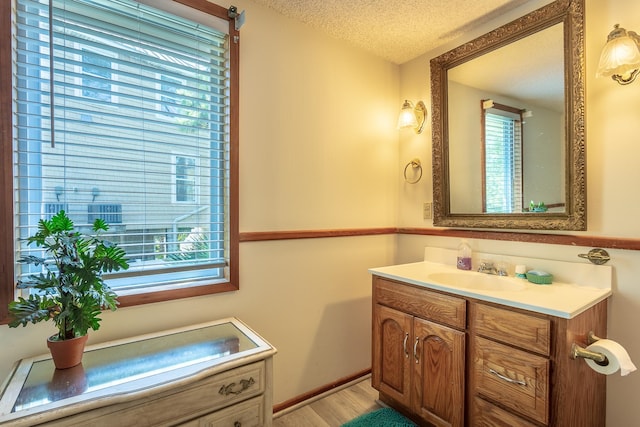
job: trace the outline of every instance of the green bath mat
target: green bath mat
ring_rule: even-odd
[[[396,411],[390,408],[382,408],[358,417],[342,425],[342,427],[374,427],[378,426],[383,427],[416,427],[417,425]]]

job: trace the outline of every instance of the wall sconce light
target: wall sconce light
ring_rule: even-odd
[[[402,107],[398,120],[398,129],[407,128],[413,128],[418,135],[422,132],[427,113],[426,107],[423,101],[418,101],[415,107],[412,102],[405,100]]]
[[[606,77],[610,76],[621,85],[625,85],[633,82],[640,71],[640,36],[636,33],[632,31],[627,31],[616,24],[608,36],[607,41],[602,51],[596,76],[599,77],[605,76]]]

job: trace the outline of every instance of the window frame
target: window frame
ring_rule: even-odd
[[[228,279],[222,282],[218,280],[196,286],[138,293],[119,296],[120,307],[124,307],[232,291],[239,289],[239,153],[239,32],[235,27],[235,20],[229,16],[228,9],[205,0],[169,0],[224,20],[228,22],[229,46],[229,158],[228,245]],[[0,209],[0,230],[4,230],[0,235],[0,324],[5,324],[9,322],[8,304],[16,298],[16,288],[14,250],[14,219],[13,131],[13,66],[0,67],[0,170],[0,202],[6,209]],[[12,45],[13,39],[12,16],[12,2],[4,2],[0,3],[0,55],[3,64],[12,64]]]

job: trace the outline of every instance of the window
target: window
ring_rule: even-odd
[[[196,203],[198,186],[196,182],[198,175],[198,171],[196,167],[196,158],[192,157],[178,156],[174,156],[174,189],[173,194],[175,195],[174,202]]]
[[[522,188],[522,110],[517,109],[485,100],[483,104],[482,125],[483,156],[482,160],[483,180],[483,212],[490,213],[509,213],[522,212],[523,201]]]
[[[103,54],[93,53],[85,49],[81,49],[81,73],[82,77],[81,79],[82,95],[102,101],[110,101],[112,94],[111,85],[111,81],[114,77],[111,70],[115,65]]]
[[[0,5],[1,52],[12,57],[2,58],[2,63],[14,65],[0,69],[0,117],[3,131],[1,145],[4,171],[14,171],[13,176],[4,172],[0,178],[3,206],[0,219],[15,235],[0,242],[3,277],[0,310],[15,296],[12,284],[24,272],[15,260],[35,249],[19,240],[32,234],[40,218],[51,216],[53,210],[63,207],[77,226],[90,226],[90,220],[100,217],[110,221],[109,239],[120,244],[127,252],[131,269],[107,279],[125,305],[232,290],[238,288],[237,207],[237,162],[238,34],[226,9],[204,0],[187,0],[184,5],[167,0],[17,0],[13,10],[9,1]],[[167,5],[171,13],[154,7]],[[0,311],[0,320],[6,320],[6,311]]]

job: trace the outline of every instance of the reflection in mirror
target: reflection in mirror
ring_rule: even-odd
[[[523,212],[531,200],[564,208],[564,152],[566,147],[563,134],[564,104],[564,72],[563,27],[560,23],[448,70],[449,164],[450,199],[451,213],[506,213]],[[496,105],[512,106],[528,112],[525,120],[518,119],[522,125],[518,147],[509,146],[509,141],[505,141],[504,157],[492,156],[489,163],[483,164],[483,145],[479,143],[486,134],[481,126],[488,110],[477,107],[483,99],[490,99]],[[494,203],[487,206],[482,194],[494,194]],[[525,180],[521,184],[507,179],[497,179],[500,172],[515,180]],[[509,114],[506,108],[501,108],[502,116]],[[487,172],[495,180],[487,179]],[[495,64],[512,64],[507,67]],[[475,186],[479,190],[470,192]],[[517,195],[521,200],[514,200]]]
[[[490,99],[482,100],[480,107],[481,123],[481,143],[482,197],[482,212],[489,213],[504,213],[523,212],[523,158],[522,154],[523,136],[523,117],[527,110],[517,108],[497,103]]]
[[[433,59],[431,65],[433,107],[434,225],[461,227],[582,230],[586,228],[584,164],[583,0],[558,0],[521,18]],[[487,134],[488,130],[496,131],[491,136]]]

